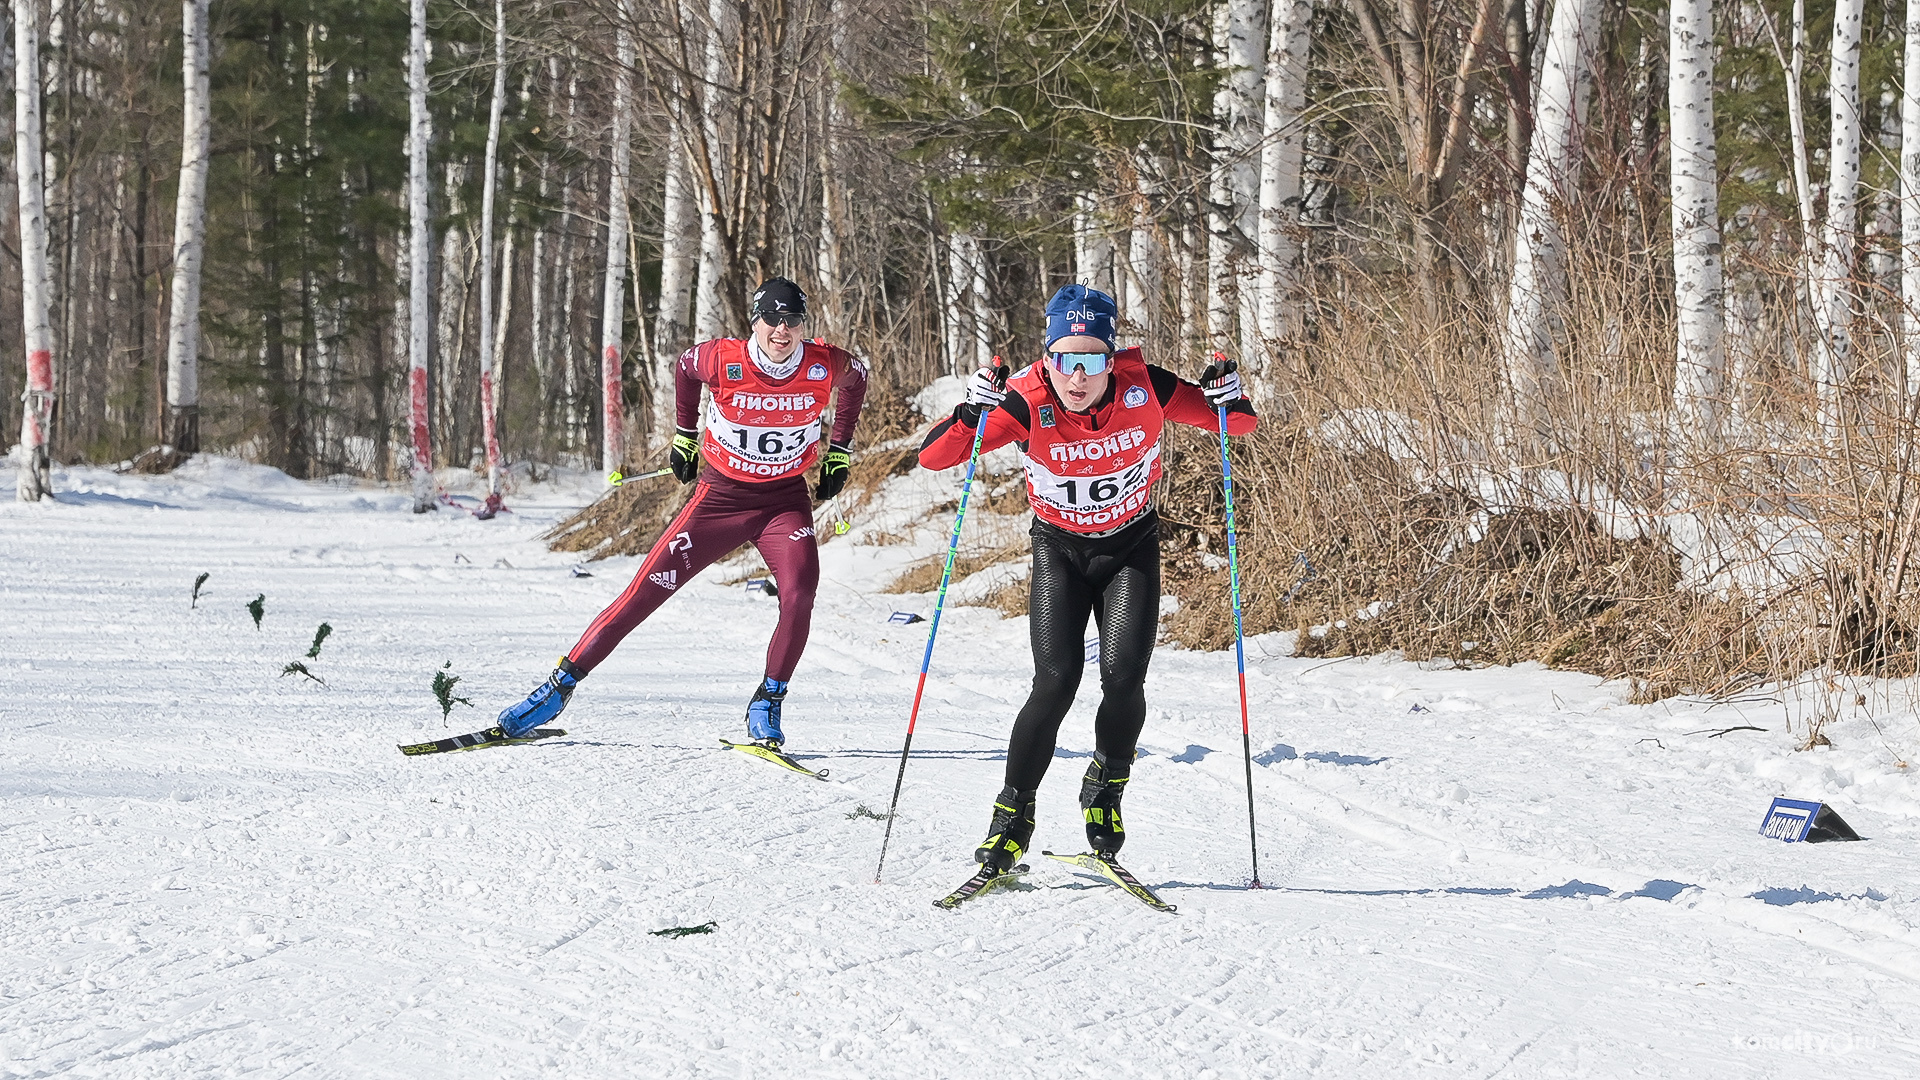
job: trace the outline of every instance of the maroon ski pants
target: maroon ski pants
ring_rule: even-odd
[[[691,497],[647,555],[627,589],[597,617],[566,657],[583,675],[593,670],[629,633],[703,569],[751,540],[771,571],[778,590],[779,617],[766,657],[765,676],[781,681],[789,680],[805,648],[820,570],[808,486],[804,475],[766,482],[738,481],[706,470]]]

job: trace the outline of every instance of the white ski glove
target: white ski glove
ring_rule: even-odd
[[[1008,369],[1004,366],[977,368],[968,381],[966,389],[966,403],[978,409],[995,408],[1000,406],[1004,399]]]
[[[1227,407],[1243,397],[1241,381],[1237,373],[1237,363],[1231,359],[1208,365],[1199,382],[1204,395],[1213,408]]]

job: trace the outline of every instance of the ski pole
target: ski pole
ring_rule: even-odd
[[[957,545],[965,515],[986,426],[992,407],[988,406],[981,409],[971,450],[955,520],[951,532],[935,606],[931,620],[922,664],[913,701],[892,797],[887,814],[882,846],[873,884],[880,884],[883,869],[919,709],[927,677],[934,644],[957,552]],[[994,361],[999,368],[999,356]]]
[[[610,486],[619,486],[668,474],[672,471],[671,467],[664,467],[634,476],[625,476],[617,471],[610,473],[607,479]]]
[[[1219,427],[1221,461],[1222,465],[1231,596],[1236,636],[1236,658],[1242,726],[1249,822],[1249,834],[1253,873],[1252,888],[1262,888],[1258,872],[1257,838],[1251,760],[1249,713],[1245,668],[1241,597],[1231,471],[1228,449],[1227,410],[1223,404],[1216,407]],[[1225,356],[1217,351],[1214,355],[1216,365],[1225,363]]]

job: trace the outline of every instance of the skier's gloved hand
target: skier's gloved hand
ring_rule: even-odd
[[[676,428],[676,433],[671,443],[670,452],[670,466],[676,478],[683,484],[693,482],[697,476],[700,468],[699,449],[694,431],[683,428]]]
[[[954,417],[968,427],[977,427],[984,411],[1001,405],[1006,393],[1006,384],[1011,370],[1005,365],[980,367],[971,375],[966,387],[966,400],[955,409]]]
[[[1216,354],[1216,361],[1208,365],[1200,377],[1200,386],[1210,405],[1217,408],[1230,406],[1243,397],[1241,381],[1237,373],[1237,363],[1233,360],[1221,358]]]
[[[819,482],[814,491],[815,500],[823,502],[833,498],[844,488],[850,472],[850,448],[837,443],[831,443],[823,455]]]

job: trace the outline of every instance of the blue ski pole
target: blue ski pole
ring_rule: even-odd
[[[1228,450],[1227,411],[1223,404],[1217,407],[1224,494],[1231,596],[1236,636],[1236,655],[1249,819],[1249,833],[1253,875],[1251,888],[1263,888],[1258,871],[1257,836],[1251,763],[1249,712],[1245,667],[1241,596],[1231,469]],[[1216,368],[1226,362],[1223,354],[1216,352],[1214,356]]]
[[[986,407],[981,409],[972,445],[957,512],[950,536],[935,606],[931,620],[922,664],[912,705],[894,790],[887,815],[882,847],[876,869],[874,884],[879,884],[899,798],[901,793],[905,771],[942,612],[956,557],[957,545],[965,515],[986,426],[992,407]],[[999,368],[999,357],[995,356],[995,367]]]

